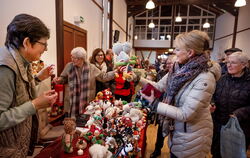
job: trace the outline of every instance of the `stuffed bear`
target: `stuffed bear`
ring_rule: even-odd
[[[65,135],[64,133],[62,141],[63,145],[63,146],[65,153],[71,153],[73,152],[73,148],[72,144],[73,136],[76,130],[76,126],[75,119],[73,118],[65,118],[63,122],[65,131]]]

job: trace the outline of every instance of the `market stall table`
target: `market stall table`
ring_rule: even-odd
[[[35,158],[81,158],[90,158],[89,151],[88,152],[89,146],[84,150],[84,154],[80,156],[77,155],[77,151],[76,144],[78,137],[77,133],[76,135],[75,133],[73,140],[73,146],[74,150],[73,153],[67,154],[69,153],[64,153],[62,146],[62,137],[60,137],[57,139],[51,144],[42,150]],[[146,145],[146,127],[140,131],[140,139],[138,143],[138,147],[141,148],[141,157],[145,157],[144,156]],[[138,158],[140,157],[140,154],[138,152]]]

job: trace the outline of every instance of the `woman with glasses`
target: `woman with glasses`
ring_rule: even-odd
[[[235,52],[228,56],[227,64],[227,68],[228,72],[220,78],[220,79],[217,83],[216,90],[213,98],[215,105],[215,110],[213,114],[214,128],[213,142],[211,151],[214,158],[221,158],[220,151],[220,132],[222,125],[226,124],[231,116],[236,116],[246,137],[246,147],[248,147],[250,143],[250,74],[248,66],[248,62],[249,58],[246,53],[240,52]]]
[[[108,69],[107,65],[104,51],[100,48],[98,48],[94,50],[90,59],[90,63],[96,66],[101,72],[105,73],[109,70]],[[108,82],[104,83],[97,80],[96,81],[96,93],[105,89],[108,88]]]
[[[69,87],[70,115],[70,117],[76,117],[84,112],[84,109],[88,103],[94,99],[96,92],[96,80],[103,82],[105,82],[114,79],[115,71],[110,71],[112,72],[105,73],[99,70],[96,66],[92,64],[87,61],[87,54],[84,48],[80,47],[75,47],[71,52],[71,56],[72,62],[68,63],[59,77],[53,79],[54,83],[67,84],[68,82]]]
[[[40,60],[41,55],[47,50],[47,41],[50,36],[49,30],[41,20],[36,17],[26,14],[16,15],[7,28],[7,35],[4,47],[0,49],[0,88],[1,86],[0,95],[0,157],[25,157],[32,154],[37,140],[38,126],[37,110],[46,108],[54,104],[57,98],[57,95],[54,90],[50,90],[37,97],[36,95],[35,80],[38,82],[47,78],[53,73],[53,67],[51,66],[46,67],[40,71],[34,80],[32,75],[31,62]]]
[[[196,30],[178,35],[175,40],[175,49],[176,59],[169,73],[154,85],[160,91],[164,92],[163,101],[160,101],[154,97],[154,91],[151,92],[151,96],[147,96],[143,94],[144,98],[148,100],[151,106],[151,110],[159,114],[167,117],[165,125],[170,131],[163,131],[167,134],[169,132],[169,145],[171,156],[171,158],[205,158],[210,150],[212,140],[213,126],[209,107],[211,99],[215,89],[216,80],[219,79],[221,71],[218,64],[213,64],[210,62],[206,53],[209,48],[209,36],[204,32]]]

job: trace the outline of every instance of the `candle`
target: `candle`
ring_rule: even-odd
[[[83,150],[81,149],[80,148],[77,152],[78,155],[83,155]]]

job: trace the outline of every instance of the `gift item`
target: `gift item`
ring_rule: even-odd
[[[147,83],[143,88],[141,92],[146,95],[149,96],[151,96],[151,90],[155,91],[154,92],[154,96],[157,98],[160,98],[162,94],[162,92],[161,92],[152,85],[149,83]]]
[[[75,119],[71,118],[65,118],[63,122],[65,131],[65,135],[64,133],[62,141],[63,145],[63,148],[65,153],[71,153],[73,152],[73,148],[72,144],[73,136],[76,130],[76,126]]]

